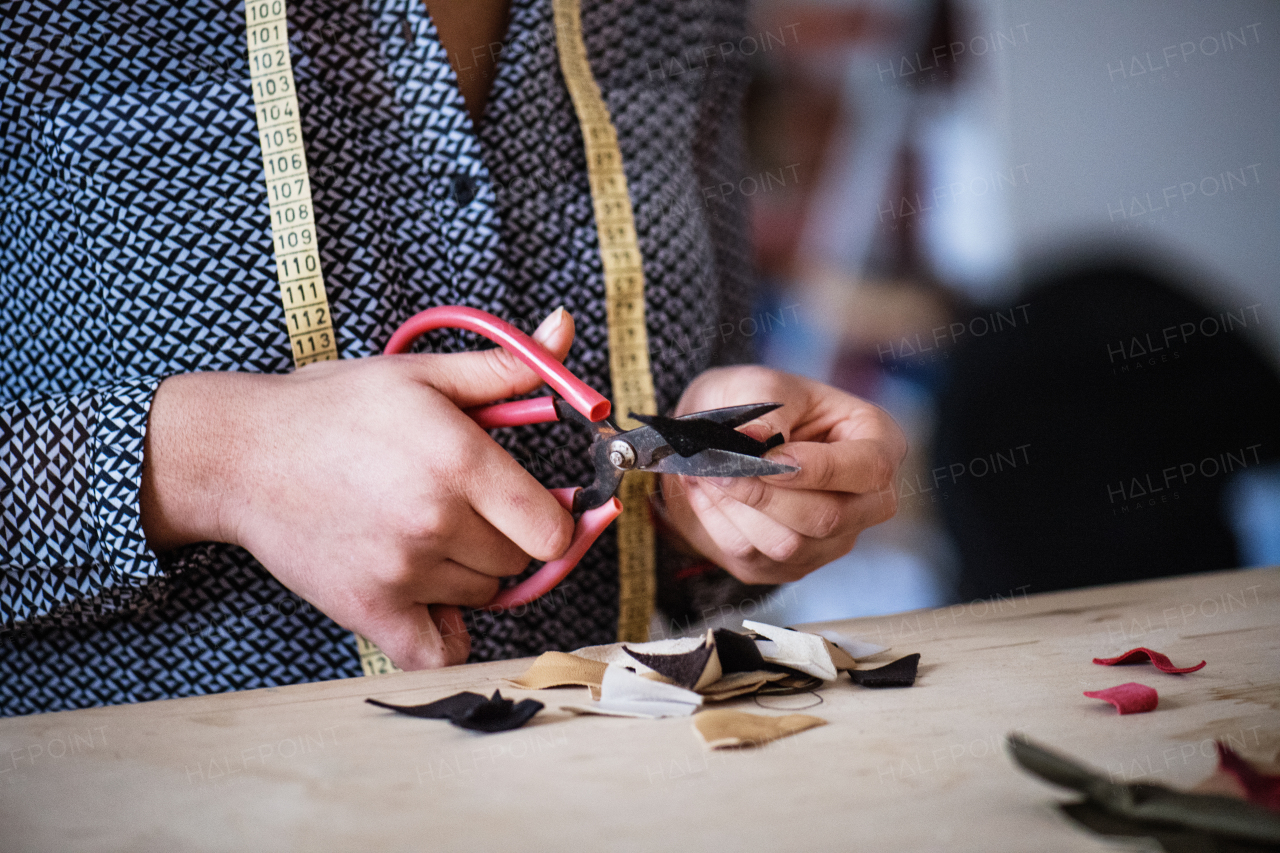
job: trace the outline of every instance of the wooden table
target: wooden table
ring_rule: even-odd
[[[1016,729],[1122,777],[1191,787],[1214,767],[1213,738],[1228,740],[1246,756],[1270,760],[1280,749],[1280,570],[1268,568],[1026,597],[1020,590],[992,601],[826,625],[893,647],[880,661],[918,650],[924,656],[915,688],[867,690],[842,679],[821,691],[823,704],[809,710],[830,724],[754,750],[705,751],[687,718],[656,721],[574,717],[557,707],[584,697],[581,688],[531,693],[506,689],[500,679],[523,671],[526,660],[0,720],[0,851],[284,850],[405,851],[446,850],[756,850],[1115,850],[1070,824],[1052,806],[1067,795],[1016,770],[1001,746],[1006,733]],[[363,703],[367,695],[409,705],[465,690],[493,691],[536,697],[549,707],[516,732],[478,736],[443,723],[394,715]],[[1161,693],[1156,712],[1125,717],[1080,693],[1129,681],[1149,684]],[[1181,663],[1210,661],[1201,672],[1177,677],[1146,666],[1106,668],[1090,660],[1145,644]],[[778,709],[814,702],[812,695],[770,699]],[[767,713],[747,698],[729,706]]]

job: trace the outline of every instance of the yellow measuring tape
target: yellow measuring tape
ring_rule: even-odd
[[[251,79],[268,195],[278,279],[295,366],[339,358],[320,264],[308,170],[287,36],[285,0],[246,1],[246,19]]]
[[[309,178],[288,43],[285,0],[247,0],[245,10],[250,69],[270,209],[277,273],[295,366],[339,358],[318,253]],[[615,128],[587,61],[578,0],[552,0],[560,62],[583,135],[604,277],[609,334],[611,379],[615,417],[625,430],[639,424],[625,422],[627,413],[656,414],[645,321],[644,278],[631,205]],[[634,471],[626,475],[619,492],[625,509],[617,521],[620,581],[619,641],[645,641],[654,604],[654,533],[647,498],[654,487],[654,475]],[[363,674],[367,676],[399,670],[372,642],[356,634]]]
[[[590,69],[582,31],[579,0],[552,0],[560,64],[583,134],[598,239],[604,273],[609,339],[609,358],[614,418],[623,430],[641,426],[627,417],[627,413],[656,414],[657,410],[648,354],[644,276],[629,194],[615,127]],[[619,492],[625,510],[617,520],[620,587],[618,641],[639,642],[647,641],[655,594],[654,530],[649,513],[649,495],[654,487],[655,475],[631,471],[625,476]]]

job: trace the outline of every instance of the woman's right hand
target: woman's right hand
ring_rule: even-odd
[[[200,541],[217,541],[244,546],[279,581],[345,627],[374,641],[402,670],[432,668],[465,662],[471,643],[457,606],[481,607],[496,594],[500,578],[520,573],[531,559],[554,560],[566,550],[573,534],[573,519],[540,483],[461,410],[534,390],[542,381],[519,360],[499,348],[479,352],[399,355],[315,363],[290,374],[198,373],[166,378],[154,396],[147,433],[142,494],[143,525],[150,547],[157,552]],[[571,315],[558,308],[533,335],[560,361],[566,356],[575,334]]]

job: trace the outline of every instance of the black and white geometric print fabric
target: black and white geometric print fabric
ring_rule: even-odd
[[[19,0],[3,10],[0,134],[0,402],[0,714],[10,715],[356,676],[360,667],[350,634],[280,585],[247,552],[227,545],[201,544],[158,558],[145,548],[137,502],[147,413],[156,386],[166,376],[198,369],[286,373],[292,366],[274,271],[268,211],[244,46],[243,5],[230,2]],[[474,128],[422,0],[330,0],[289,6],[290,38],[315,202],[321,256],[342,358],[376,355],[402,320],[434,304],[469,304],[530,328],[559,304],[574,313],[579,333],[568,366],[604,394],[610,394],[603,284],[580,132],[559,70],[550,0],[516,0],[484,119]],[[742,210],[731,202],[704,203],[703,188],[737,180],[739,104],[746,75],[737,58],[678,75],[665,73],[675,58],[737,38],[744,11],[735,0],[643,3],[583,0],[583,22],[590,60],[618,128],[648,282],[647,313],[659,408],[668,411],[690,379],[713,362],[741,360],[751,341],[717,332],[749,314],[751,297]],[[616,541],[607,534],[561,587],[520,614],[469,614],[474,660],[496,659],[613,640],[617,615]],[[590,476],[584,432],[555,424],[495,432],[495,437],[549,486],[583,483]],[[422,349],[453,351],[482,345],[465,332],[426,335]]]

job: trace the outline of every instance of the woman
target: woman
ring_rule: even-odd
[[[289,10],[289,33],[324,272],[341,360],[293,370],[279,297],[245,46],[243,5],[137,2],[104,15],[86,1],[52,14],[37,1],[12,12],[3,33],[21,70],[5,89],[5,193],[0,326],[7,341],[0,445],[5,449],[2,711],[20,714],[359,675],[352,630],[371,638],[402,668],[424,668],[613,641],[618,618],[617,541],[606,533],[564,585],[524,614],[464,618],[458,607],[484,604],[504,578],[565,549],[573,523],[517,459],[550,460],[543,485],[581,485],[589,476],[585,433],[565,425],[524,428],[489,438],[459,409],[534,389],[537,380],[498,351],[465,352],[474,341],[453,332],[426,336],[423,355],[376,357],[405,318],[435,304],[471,305],[528,325],[578,375],[609,397],[603,284],[581,133],[558,63],[552,8],[546,0],[493,3],[377,0],[302,4]],[[706,203],[702,188],[736,180],[743,59],[733,51],[744,13],[739,4],[716,0],[695,6],[587,2],[581,13],[589,61],[616,126],[644,261],[647,323],[658,410],[684,412],[759,400],[786,404],[752,429],[783,432],[791,440],[773,452],[803,469],[787,479],[662,483],[666,511],[658,564],[707,559],[748,584],[793,580],[849,550],[860,530],[893,514],[892,476],[906,446],[884,412],[839,391],[758,367],[719,367],[745,359],[751,340],[735,331],[752,310],[742,211],[728,202]],[[718,60],[676,75],[670,60],[715,46]]]

